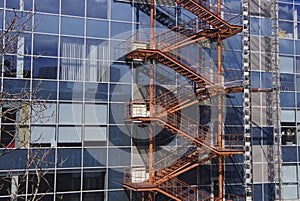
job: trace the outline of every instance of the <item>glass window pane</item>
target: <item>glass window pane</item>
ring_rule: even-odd
[[[132,24],[128,23],[112,22],[111,25],[111,36],[115,38],[125,39],[129,37],[130,35],[131,37],[131,34]]]
[[[85,100],[88,101],[107,101],[108,93],[108,85],[106,84],[88,83],[86,83],[85,86]]]
[[[294,31],[293,22],[291,22],[279,21],[279,38],[284,38],[293,39],[294,37]],[[270,28],[269,30],[271,30]]]
[[[91,20],[87,19],[86,23],[87,29],[87,37],[91,37],[106,38],[108,37],[108,23],[107,21]]]
[[[99,141],[106,141],[107,137],[106,131],[106,127],[94,126],[86,126],[85,128],[85,132],[84,141],[88,141],[92,142]]]
[[[296,165],[283,165],[282,168],[282,176],[283,182],[297,182],[297,178]]]
[[[281,39],[279,41],[279,51],[280,53],[289,54],[294,54],[294,42],[293,40]]]
[[[283,185],[283,198],[286,199],[298,199],[298,189],[296,184],[285,184],[287,185]]]
[[[71,172],[65,172],[59,171],[57,174],[57,180],[56,185],[57,183],[57,187],[56,191],[58,192],[71,191],[79,191],[81,186],[81,176],[80,172],[75,172],[77,171]],[[73,196],[77,194],[62,194],[63,200],[80,200],[80,194],[79,194],[75,197]],[[78,199],[75,198],[79,197],[78,198]]]
[[[132,7],[129,3],[125,2],[125,3],[122,2],[112,1],[112,7],[111,18],[114,20],[131,21],[132,15],[132,10],[131,12]]]
[[[61,57],[74,58],[83,58],[84,48],[84,43],[83,39],[79,38],[65,37],[61,37]]]
[[[33,53],[34,55],[45,56],[58,56],[58,37],[56,36],[42,35],[38,34],[34,34]]]
[[[4,58],[4,76],[7,77],[27,78],[30,78],[31,76],[31,58],[26,56],[7,55],[5,55]]]
[[[106,173],[105,169],[99,169],[93,170],[95,169],[87,170],[89,169],[85,170],[84,169],[83,178],[83,190],[104,190],[105,186],[105,179]],[[94,194],[99,196],[95,196],[86,197],[91,199],[84,199],[87,200],[99,200],[100,197],[100,200],[104,200],[104,196],[103,198],[100,194]],[[87,196],[88,196],[89,193],[87,193]]]
[[[74,80],[83,81],[84,77],[84,61],[79,59],[62,58],[61,60],[60,58],[60,80]]]
[[[124,102],[129,101],[131,98],[131,85],[123,84],[111,84],[110,87],[110,100],[112,101],[119,102],[117,101]]]
[[[87,0],[87,17],[99,18],[103,18],[106,19],[107,17],[107,0],[100,0],[102,1],[96,0]]]
[[[57,98],[57,82],[53,81],[47,81],[43,80],[45,81],[33,81],[33,89],[35,98],[47,100],[56,100]]]
[[[34,124],[55,124],[56,122],[56,104],[52,103],[39,103],[37,102],[34,106],[33,104],[32,110],[31,123]]]
[[[61,148],[57,149],[57,166],[58,168],[73,167],[81,167],[82,151],[80,148]],[[75,172],[75,170],[72,170],[72,172]]]
[[[59,12],[59,1],[47,0],[35,0],[35,7],[38,12],[42,12],[57,13]]]
[[[84,155],[83,159],[84,159],[83,163],[84,167],[91,167],[104,166],[106,165],[107,153],[106,148],[85,148],[84,151]]]
[[[107,105],[101,104],[85,104],[85,124],[93,124],[97,125],[102,124],[106,124],[107,122]]]
[[[60,126],[58,132],[59,130],[58,137],[58,142],[61,143],[80,143],[81,141],[81,127],[77,126]]]
[[[35,31],[39,32],[43,32],[50,33],[58,34],[58,30],[59,20],[58,16],[48,15],[40,14],[36,14],[35,17],[35,22],[36,24]]]
[[[57,58],[45,58],[42,57],[38,58],[34,58],[33,63],[33,77],[35,78],[52,79],[56,79],[57,77],[57,66],[58,62]]]
[[[132,80],[132,75],[130,66],[125,64],[118,63],[114,63],[111,65],[110,72],[110,81],[113,82],[131,82]]]
[[[68,124],[81,124],[82,122],[82,105],[80,104],[61,103],[60,103],[59,106],[59,123]]]
[[[117,149],[111,148],[110,150],[109,148],[109,153],[108,157],[109,157],[108,161],[109,165],[114,166],[126,166],[130,165],[130,149],[126,149],[122,148]]]
[[[131,142],[131,140],[129,131],[130,131],[128,127],[119,125],[120,126],[110,126],[109,129],[109,144],[115,146],[130,146]]]
[[[278,4],[279,14],[279,18],[282,19],[289,20],[293,20],[293,5],[291,4],[280,3]]]
[[[55,127],[51,127],[37,126],[32,126],[31,129],[31,137],[30,142],[36,144],[41,144],[48,143],[52,145],[53,147],[55,144]]]
[[[67,17],[62,17],[61,20],[61,34],[72,35],[76,35],[83,36],[84,32],[84,19],[75,18]]]
[[[281,106],[284,107],[295,107],[295,94],[293,93],[287,92],[283,92],[280,94]]]
[[[280,66],[280,72],[283,73],[293,73],[293,69],[294,63],[293,57],[280,56],[279,62],[280,60],[279,68]]]
[[[71,15],[80,16],[84,16],[85,4],[85,0],[61,0],[61,12],[62,14]]]
[[[59,87],[60,85],[59,98],[61,100],[82,100],[83,98],[83,83],[77,82],[60,82]]]

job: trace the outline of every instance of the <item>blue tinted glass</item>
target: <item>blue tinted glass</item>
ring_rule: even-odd
[[[241,118],[242,120],[242,109],[240,108],[234,107],[236,108],[231,107],[227,107],[226,117],[225,122],[225,124],[232,125],[241,125],[242,123]]]
[[[109,129],[109,144],[115,146],[130,146],[131,142],[130,133],[129,134],[130,130],[125,126],[110,126]]]
[[[293,5],[291,4],[280,3],[278,4],[279,12],[279,19],[292,20],[293,20]]]
[[[272,74],[267,72],[262,72],[261,74],[261,78],[262,86],[260,87],[265,88],[272,88]]]
[[[62,149],[58,149],[58,168],[69,167],[80,167],[81,165],[81,149],[77,148],[78,149],[64,149],[60,148]]]
[[[253,144],[255,145],[259,145],[263,144],[261,142],[262,137],[261,139],[261,128],[255,127],[253,127],[252,130],[253,137],[252,141],[253,139]]]
[[[85,100],[88,101],[107,101],[108,95],[108,85],[106,84],[88,83],[86,83],[85,86]]]
[[[86,48],[87,55],[87,59],[92,60],[106,60],[109,59],[105,57],[105,52],[108,51],[108,41],[99,39],[87,39],[86,42],[87,50]],[[104,52],[101,52],[102,51]]]
[[[100,18],[106,19],[107,17],[107,0],[87,0],[87,17]]]
[[[123,23],[113,22],[111,24],[111,36],[117,38],[127,39],[127,38],[132,35],[131,34],[132,24],[127,23]]]
[[[83,84],[78,82],[60,82],[59,87],[60,85],[59,98],[61,100],[82,100],[83,96]]]
[[[4,75],[6,77],[13,77],[26,78],[30,78],[31,74],[31,58],[29,57],[20,56],[12,55],[5,55],[4,58],[4,64],[5,68]]]
[[[131,159],[130,149],[128,148],[122,148],[114,149],[116,148],[111,148],[109,149],[108,150],[108,165],[115,166],[126,166],[130,165],[130,157]]]
[[[300,57],[296,57],[296,71],[297,73],[300,73]],[[299,83],[300,84],[300,83]],[[299,86],[300,86],[300,85]]]
[[[87,28],[87,37],[94,37],[107,38],[108,36],[108,23],[107,21],[91,20],[87,20],[86,24]]]
[[[112,6],[111,19],[115,20],[130,21],[131,21],[132,16],[132,12],[131,10],[132,8],[130,4],[128,3],[124,3],[120,2],[112,1]]]
[[[58,14],[59,10],[59,1],[47,0],[35,0],[35,7],[37,12],[43,12],[54,13]]]
[[[59,20],[58,16],[38,14],[36,14],[35,17],[35,22],[36,24],[35,31],[38,32],[54,33],[58,34],[58,30]]]
[[[296,162],[297,160],[297,148],[295,147],[283,146],[282,149],[282,156],[283,162]]]
[[[6,8],[13,8],[18,9],[20,6],[20,0],[7,0],[6,3]]]
[[[294,54],[294,41],[292,40],[280,39],[279,42],[279,52],[281,53],[290,54]]]
[[[36,92],[35,96],[39,99],[52,100],[56,100],[57,96],[57,82],[49,81],[33,81],[33,90],[37,91]]]
[[[259,33],[259,19],[257,18],[253,17],[251,18],[250,33],[254,35],[258,35]]]
[[[28,155],[26,149],[17,150],[19,149],[17,149],[8,154],[5,154],[7,150],[5,149],[1,149],[0,153],[1,155],[4,151],[5,152],[0,158],[1,165],[0,168],[1,170],[18,169],[25,169],[26,167],[27,157]]]
[[[297,107],[300,107],[300,93],[297,93]]]
[[[84,151],[84,167],[94,167],[105,166],[106,164],[107,153],[106,148],[85,148]]]
[[[110,100],[112,101],[119,102],[130,101],[131,97],[131,85],[127,84],[111,84],[110,87]]]
[[[297,21],[300,21],[300,5],[295,5],[295,9],[297,12]],[[298,25],[298,27],[299,27],[299,26]]]
[[[24,9],[27,10],[32,10],[33,8],[33,3],[32,2],[34,1],[30,0],[24,0]]]
[[[4,5],[4,1],[2,0],[0,2],[0,6],[2,9]]]
[[[61,57],[72,58],[83,58],[84,44],[84,40],[81,38],[63,37],[61,37],[61,46],[60,51]]]
[[[85,0],[61,0],[61,10],[62,8],[61,12],[62,14],[71,15],[80,16],[84,16],[85,4],[84,5]]]
[[[280,93],[280,99],[281,107],[295,107],[295,98],[294,93],[288,92],[284,92]]]
[[[123,124],[124,122],[124,104],[120,104],[114,103],[112,104],[110,104],[109,113],[110,111],[109,119],[109,123],[112,124],[120,124],[118,123]]]
[[[25,94],[29,92],[30,83],[31,82],[27,80],[15,79],[5,79],[4,82],[4,90],[6,93],[13,94],[19,94],[18,97],[23,98],[21,97],[28,98],[28,94]]]
[[[82,81],[84,78],[84,65],[83,60],[77,59],[62,58],[61,60],[60,58],[60,75],[59,79],[62,80],[78,80]]]
[[[271,20],[267,18],[263,18],[259,19],[261,20],[260,24],[261,22],[260,28],[261,26],[261,32],[260,34],[264,36],[271,36],[272,32],[270,26],[271,28]]]
[[[35,58],[33,61],[33,77],[35,78],[52,79],[56,79],[57,77],[57,71],[58,59],[54,58],[45,58],[41,57],[39,58]]]
[[[113,82],[131,82],[132,78],[131,69],[129,65],[118,63],[114,63],[111,65],[110,72],[110,81]]]
[[[241,40],[241,36],[239,35],[235,35],[231,37],[226,39],[225,42],[225,48],[228,49],[241,50],[242,48],[241,43],[242,45]]]
[[[58,56],[58,36],[54,36],[44,35],[35,34],[34,37],[34,44],[33,53],[34,55],[47,56]]]
[[[295,89],[295,82],[294,75],[292,74],[285,74],[281,73],[280,76],[281,90],[288,91],[294,91]]]
[[[263,200],[262,195],[262,185],[260,184],[255,184],[254,187],[254,193],[253,191],[254,196],[254,200]]]
[[[296,54],[299,55],[300,55],[300,41],[296,40]],[[300,33],[299,31],[298,35]]]
[[[293,22],[279,21],[279,37],[282,38],[286,38],[293,39],[294,37],[294,33],[293,35],[294,31]]]
[[[61,19],[61,32],[62,34],[71,35],[76,35],[83,36],[84,32],[84,19],[77,18],[63,17]]]
[[[256,88],[260,88],[260,73],[258,72],[252,72],[251,75],[251,81],[252,87]]]
[[[266,145],[273,145],[274,143],[273,135],[273,131],[271,127],[267,128],[269,127],[265,127],[262,129],[263,135],[263,144]]]

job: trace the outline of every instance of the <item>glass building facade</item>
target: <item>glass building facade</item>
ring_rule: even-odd
[[[25,14],[34,12],[27,25],[34,28],[23,31],[13,45],[13,50],[1,55],[2,68],[1,81],[1,89],[13,95],[25,91],[30,93],[38,106],[43,105],[43,115],[39,114],[31,107],[30,118],[25,127],[20,126],[14,133],[13,139],[2,131],[1,136],[2,151],[17,149],[0,157],[0,175],[6,179],[1,179],[0,200],[9,200],[17,184],[21,185],[23,190],[17,193],[20,199],[31,199],[30,186],[36,182],[34,169],[25,162],[29,152],[38,155],[47,154],[44,161],[38,166],[46,170],[38,195],[42,195],[44,200],[74,200],[90,201],[94,200],[113,201],[140,200],[140,194],[124,189],[122,185],[124,168],[147,164],[147,149],[144,141],[135,140],[134,135],[144,133],[144,129],[124,121],[125,107],[124,103],[131,101],[133,96],[149,97],[149,68],[146,64],[135,68],[134,64],[126,62],[119,48],[124,41],[141,30],[147,32],[150,26],[149,7],[133,1],[95,0],[0,0],[1,29],[6,31],[13,16]],[[280,68],[282,151],[282,190],[284,200],[299,200],[300,170],[300,137],[299,133],[300,107],[300,0],[283,0],[278,2],[279,12],[279,32]],[[273,127],[270,118],[270,95],[266,93],[252,93],[253,175],[253,199],[265,201],[275,200],[275,187],[271,173],[272,154],[269,147],[274,145]],[[269,0],[254,0],[250,2],[251,27],[251,85],[256,88],[272,88],[271,69],[271,9]],[[190,184],[217,196],[217,165],[211,162],[178,176]],[[244,180],[243,155],[235,155],[224,160],[225,194],[236,194],[244,197],[243,178]],[[239,134],[243,132],[242,93],[236,93],[226,96],[224,124],[225,133]],[[235,72],[242,72],[242,40],[241,33],[222,41],[223,68]],[[167,6],[157,5],[155,27],[162,31],[192,17],[185,9],[175,5]],[[165,90],[184,83],[187,79],[157,63],[155,72],[156,80],[156,93],[161,93]],[[225,0],[221,2],[229,8],[232,16],[241,14],[241,0]],[[11,117],[14,121],[1,118],[2,130],[19,123],[23,111],[15,111]],[[180,139],[162,131],[163,137],[158,137],[157,144],[180,144]],[[201,123],[206,125],[208,121],[204,117],[208,112],[202,104],[197,110]],[[215,50],[202,44],[202,50],[209,55],[210,62],[214,63],[216,54]],[[169,17],[167,22],[160,19],[161,12],[167,13]],[[21,183],[22,174],[29,170],[26,182]],[[10,108],[7,104],[1,104],[2,113]],[[156,200],[171,200],[158,194]],[[166,152],[157,150],[157,158],[161,154],[165,156]],[[21,136],[26,140],[25,145],[21,143]],[[185,113],[193,113],[193,107]],[[212,0],[210,5],[214,6],[216,2]],[[8,38],[3,37],[4,44]],[[210,175],[204,179],[203,175]]]

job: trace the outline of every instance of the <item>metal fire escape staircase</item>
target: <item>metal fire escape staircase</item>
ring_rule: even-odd
[[[175,135],[177,135],[187,140],[191,146],[183,146],[183,152],[179,150],[174,154],[174,158],[179,157],[175,155],[181,153],[180,159],[174,159],[171,164],[166,163],[173,157],[168,157],[167,161],[159,161],[154,165],[153,180],[151,183],[144,174],[140,177],[145,179],[139,180],[137,175],[133,175],[132,169],[126,169],[124,176],[124,181],[123,186],[129,189],[137,191],[154,191],[159,192],[175,200],[210,200],[213,198],[206,193],[192,187],[177,179],[176,176],[185,172],[218,156],[228,156],[234,154],[244,154],[242,147],[239,147],[239,141],[243,139],[233,135],[224,139],[227,141],[221,151],[209,138],[214,135],[205,126],[199,127],[197,123],[190,118],[177,111],[188,104],[178,105],[178,101],[173,102],[171,98],[163,98],[168,96],[161,95],[153,100],[154,110],[151,117],[140,117],[132,115],[132,105],[138,103],[129,103],[126,114],[129,120],[137,120],[143,122],[153,122],[160,125]],[[174,0],[180,5],[194,14],[197,18],[155,36],[155,49],[147,49],[147,45],[133,49],[132,47],[126,48],[128,52],[125,57],[128,60],[137,60],[141,61],[154,60],[172,69],[194,83],[195,83],[198,97],[197,101],[207,99],[212,95],[223,94],[231,92],[239,92],[243,89],[239,86],[226,88],[224,85],[220,87],[214,88],[216,85],[215,80],[210,79],[209,72],[205,72],[204,68],[194,65],[176,49],[207,38],[214,38],[218,36],[224,39],[241,32],[242,27],[229,24],[218,16],[204,5],[202,1],[198,2],[191,0]],[[183,102],[189,103],[188,96],[184,96]],[[154,107],[157,105],[163,106],[164,110],[159,107]],[[214,93],[208,90],[214,89]]]

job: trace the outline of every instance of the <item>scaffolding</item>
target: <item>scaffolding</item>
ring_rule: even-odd
[[[155,124],[184,139],[184,143],[166,158],[153,163],[154,137],[153,128],[149,125],[148,148],[149,159],[147,167],[133,167],[125,169],[123,186],[128,189],[142,193],[142,200],[154,200],[154,193],[160,193],[173,200],[220,200],[252,200],[252,178],[251,93],[256,92],[271,92],[273,89],[260,89],[251,87],[250,78],[250,44],[249,21],[249,0],[242,0],[242,25],[236,25],[233,18],[225,17],[222,9],[227,7],[218,0],[215,8],[203,1],[187,0],[165,0],[160,3],[168,5],[177,5],[193,14],[196,18],[185,21],[181,24],[173,23],[166,14],[156,8],[154,0],[140,1],[138,7],[150,16],[150,32],[147,40],[141,40],[141,35],[137,33],[134,38],[130,38],[124,44],[126,62],[139,63],[149,63],[149,99],[135,100],[125,104],[125,119],[129,122],[138,122],[144,125]],[[211,194],[185,183],[176,177],[211,160],[217,160],[218,189],[216,197]],[[224,158],[235,155],[244,155],[244,178],[245,194],[243,197],[231,194],[225,197],[224,186]],[[243,93],[243,134],[224,133],[223,101],[225,95],[231,93]],[[242,65],[243,69],[242,74],[236,74],[224,71],[222,65],[222,40],[234,36],[242,31],[242,54],[243,60]],[[155,95],[154,90],[154,63],[159,63],[173,70],[187,79],[194,84],[192,92],[186,84],[181,85],[166,93]],[[180,112],[184,108],[210,100],[213,96],[216,102],[217,119],[214,131],[205,125],[199,125],[198,121]],[[216,41],[217,58],[216,67],[208,69],[196,62],[193,54],[186,51],[182,53],[181,48],[197,42]],[[154,29],[155,11],[169,30],[156,34]],[[274,96],[278,98],[278,93],[274,92]],[[176,99],[169,94],[176,94]],[[148,8],[143,4],[149,4]]]

